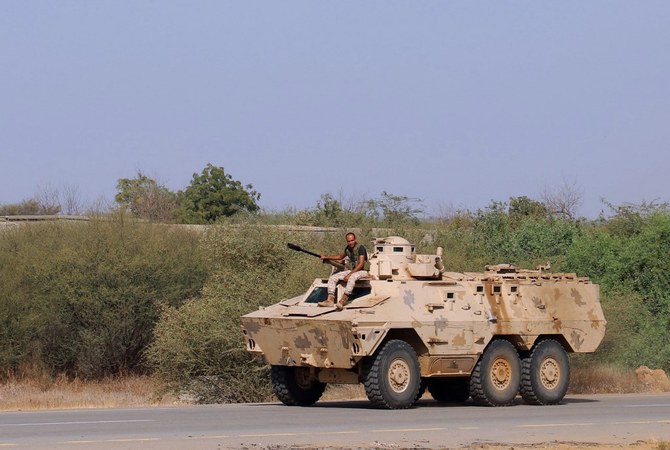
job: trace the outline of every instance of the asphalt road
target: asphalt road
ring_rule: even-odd
[[[560,406],[533,406],[522,404],[503,408],[479,407],[468,403],[461,405],[446,405],[424,399],[413,409],[392,411],[375,409],[365,400],[344,402],[321,402],[311,407],[287,407],[280,404],[243,404],[161,408],[66,410],[0,412],[0,448],[137,449],[219,449],[226,448],[273,449],[297,446],[311,448],[459,448],[482,443],[522,444],[562,442],[613,444],[632,444],[638,441],[670,442],[670,394],[568,396]]]

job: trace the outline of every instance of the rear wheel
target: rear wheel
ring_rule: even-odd
[[[316,378],[311,375],[309,368],[301,367],[277,366],[271,366],[271,378],[273,391],[280,401],[286,405],[293,406],[310,406],[320,399],[326,387],[326,383],[319,382]]]
[[[392,409],[403,409],[408,408],[417,400],[421,385],[420,371],[417,354],[409,344],[401,340],[390,340],[382,345],[364,364],[363,382],[367,396],[371,402],[377,406]]]
[[[521,374],[521,363],[517,351],[510,342],[503,340],[497,340],[491,342],[476,365],[470,380],[470,393],[475,403],[493,406],[507,406],[512,404],[519,391]]]
[[[547,405],[558,404],[564,397],[569,386],[570,372],[569,359],[562,345],[554,339],[540,341],[533,349],[530,355],[522,360],[521,394],[525,402],[530,404]]]
[[[458,402],[461,403],[467,401],[470,395],[469,390],[469,380],[466,378],[434,378],[436,379],[431,379],[428,385],[428,390],[434,399],[439,402],[448,403]]]

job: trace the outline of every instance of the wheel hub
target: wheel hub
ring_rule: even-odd
[[[496,389],[504,390],[509,384],[511,380],[512,376],[512,369],[510,364],[507,360],[499,358],[492,364],[491,371],[491,378],[492,382]]]
[[[400,360],[396,360],[392,362],[389,368],[388,374],[389,384],[393,391],[398,392],[402,392],[407,389],[409,385],[410,373],[410,368],[405,361]]]
[[[540,379],[543,386],[547,389],[551,389],[555,388],[558,383],[560,379],[560,367],[557,362],[557,361],[552,358],[547,358],[542,364],[540,370]]]

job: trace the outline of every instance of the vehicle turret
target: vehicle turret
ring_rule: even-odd
[[[414,246],[405,239],[397,236],[392,236],[386,238],[374,239],[373,244],[374,251],[370,257],[370,274],[374,277],[381,280],[386,279],[402,280],[413,279],[439,279],[443,271],[442,258],[443,249],[439,247],[434,255],[416,255]]]

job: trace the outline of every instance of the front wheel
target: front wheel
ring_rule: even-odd
[[[515,348],[510,342],[503,340],[497,340],[491,342],[476,365],[470,380],[470,393],[475,403],[493,406],[507,406],[512,404],[519,391],[521,374],[521,364],[519,356]]]
[[[570,375],[569,359],[562,345],[555,340],[549,339],[540,342],[533,349],[529,357],[522,359],[521,395],[526,403],[541,405],[551,405],[558,404],[566,394],[569,385]]]
[[[409,344],[401,340],[390,340],[382,345],[364,364],[363,382],[367,396],[371,402],[377,406],[392,409],[407,409],[417,400],[421,385],[420,371],[417,354]]]
[[[289,366],[273,366],[271,368],[271,379],[273,391],[280,401],[286,405],[291,406],[310,406],[320,399],[326,387],[326,383],[320,382],[310,374],[309,368]]]

